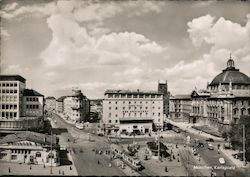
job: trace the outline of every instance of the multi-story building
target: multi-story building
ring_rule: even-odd
[[[88,118],[90,109],[90,105],[89,100],[81,91],[81,90],[73,88],[72,91],[72,95],[68,96],[65,97],[63,102],[64,106],[64,112],[63,110],[64,118],[72,123],[80,122],[84,122],[89,119]]]
[[[44,105],[43,100],[43,95],[33,90],[25,89],[26,83],[25,85],[26,80],[22,76],[18,75],[0,75],[0,128],[1,132],[6,132],[16,130],[39,130],[43,128],[43,109]]]
[[[216,76],[208,86],[207,90],[198,92],[194,91],[192,94],[192,111],[190,116],[193,120],[193,122],[199,122],[199,123],[211,126],[216,127],[221,131],[226,131],[230,128],[229,124],[237,124],[241,116],[246,115],[250,115],[250,78],[246,75],[234,67],[234,61],[230,58],[227,63],[227,67],[221,73]]]
[[[154,127],[159,130],[162,130],[163,126],[164,117],[163,112],[163,94],[158,92],[152,91],[145,92],[137,90],[138,91],[122,90],[107,90],[104,95],[103,106],[103,121],[105,128],[106,133],[132,133],[132,132],[140,134],[150,133]]]
[[[45,111],[50,112],[55,112],[56,110],[56,98],[52,96],[48,96],[50,97],[46,97],[45,100]]]
[[[168,90],[168,85],[166,80],[166,83],[162,83],[158,82],[158,92],[163,94],[163,111],[166,117],[168,117],[169,113],[169,106],[170,92]]]
[[[66,97],[67,96],[62,96],[56,100],[56,112],[59,113],[63,113],[64,109],[64,105],[63,102]]]
[[[59,156],[59,152],[60,148],[58,144],[59,139],[55,136],[51,137],[51,136],[39,133],[31,132],[21,132],[23,133],[11,134],[4,137],[0,140],[0,161],[20,163],[34,164],[38,164],[48,166],[58,166],[60,163]]]
[[[170,107],[169,114],[171,119],[173,119],[183,121],[189,121],[189,115],[191,111],[192,106],[191,105],[191,96],[189,95],[176,95],[172,97],[170,97]]]

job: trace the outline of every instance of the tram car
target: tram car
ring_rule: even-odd
[[[119,146],[115,144],[111,144],[111,154],[112,152],[115,156],[116,157],[121,159],[122,161],[133,169],[137,171],[141,170],[142,168],[142,166],[140,160],[137,158],[130,156],[128,152],[120,146]]]

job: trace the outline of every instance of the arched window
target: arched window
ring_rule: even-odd
[[[41,157],[41,152],[36,152],[36,157]]]
[[[50,152],[48,155],[48,158],[54,158],[54,154]]]

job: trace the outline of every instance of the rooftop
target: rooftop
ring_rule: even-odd
[[[29,141],[33,142],[38,143],[49,145],[51,145],[51,135],[48,135],[34,132],[28,131],[19,133],[11,134],[10,134],[6,136],[1,139],[0,140],[0,144],[11,143],[21,141]],[[52,140],[52,144],[55,145],[57,145],[57,137],[55,136],[53,136]]]
[[[56,98],[52,96],[49,96],[44,99],[51,99],[55,100]]]
[[[43,96],[41,97],[45,96],[32,89],[25,89],[23,95],[24,96]]]
[[[56,101],[60,102],[64,102],[62,101],[68,96],[63,96],[59,97]]]
[[[0,75],[0,81],[20,81],[24,83],[25,83],[26,79],[19,75]]]
[[[187,95],[176,95],[170,99],[191,99],[191,95],[189,94]]]
[[[136,90],[107,90],[106,89],[105,94],[113,94],[111,93],[116,94],[121,94],[119,93],[126,94],[157,94],[162,95],[162,93],[160,93],[157,91],[142,91],[138,89]]]

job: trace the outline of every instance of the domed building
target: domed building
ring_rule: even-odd
[[[197,123],[203,125],[207,125],[211,127],[216,127],[220,132],[228,130],[230,124],[237,124],[241,116],[250,115],[250,78],[239,70],[235,68],[234,61],[231,56],[227,62],[227,67],[221,73],[214,77],[211,83],[208,85],[207,90],[194,90],[191,95],[192,101],[192,109],[190,115],[190,122]]]

